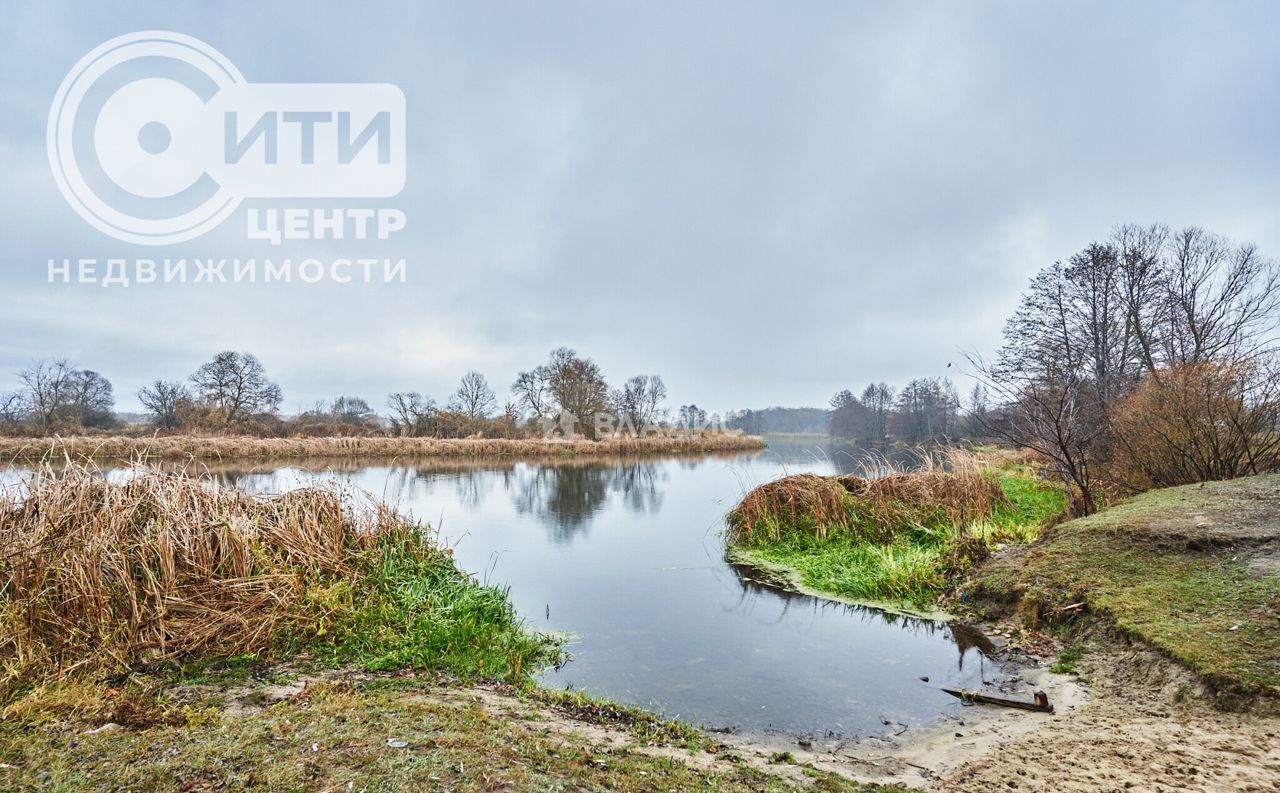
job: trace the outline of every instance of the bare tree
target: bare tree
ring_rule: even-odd
[[[416,392],[399,392],[389,395],[388,404],[391,410],[391,422],[393,431],[398,435],[416,437],[428,434],[431,420],[437,410],[435,401]]]
[[[1280,271],[1274,261],[1263,259],[1252,244],[1235,245],[1224,238],[1194,226],[1172,234],[1166,246],[1165,281],[1168,309],[1164,316],[1166,326],[1163,333],[1165,365],[1196,364],[1214,361],[1250,359],[1274,346],[1274,334],[1280,321]]]
[[[1002,437],[1047,455],[1073,493],[1073,511],[1084,514],[1095,509],[1097,478],[1121,451],[1129,466],[1198,459],[1188,448],[1199,443],[1210,458],[1186,464],[1199,472],[1241,470],[1228,442],[1237,435],[1223,433],[1234,422],[1248,427],[1271,406],[1275,379],[1256,375],[1271,370],[1280,315],[1280,271],[1251,245],[1238,245],[1194,227],[1171,233],[1162,225],[1118,227],[1108,244],[1092,244],[1063,264],[1057,262],[1036,275],[1005,330],[1005,343],[990,366],[971,355],[978,375],[1001,404],[988,426]],[[1215,425],[1210,436],[1173,430],[1194,415]],[[1162,448],[1151,435],[1162,425],[1164,439]],[[1255,445],[1235,444],[1247,458]],[[1112,471],[1111,480],[1127,478],[1124,472]]]
[[[975,355],[968,356],[978,378],[991,392],[1003,408],[988,418],[988,432],[1017,446],[1033,449],[1049,459],[1072,497],[1072,514],[1090,514],[1096,507],[1096,462],[1105,446],[1106,421],[1102,390],[1095,387],[1098,377],[1108,381],[1115,368],[1107,352],[1116,340],[1102,338],[1112,329],[1105,306],[1089,305],[1097,282],[1107,280],[1095,271],[1116,259],[1095,248],[1079,256],[1069,267],[1057,262],[1036,274],[1004,330],[1005,343],[991,364]]]
[[[19,374],[25,386],[23,400],[32,419],[38,428],[46,431],[60,424],[70,424],[85,427],[108,427],[114,423],[114,399],[112,384],[98,372],[77,369],[64,358],[51,361],[38,362]]]
[[[636,432],[641,432],[644,428],[656,426],[658,422],[662,420],[664,412],[661,406],[667,396],[667,389],[661,378],[656,375],[637,375],[627,380],[622,389],[616,392],[612,398],[620,418]]]
[[[934,377],[913,379],[898,393],[896,405],[897,409],[897,429],[894,433],[910,443],[921,443],[947,437],[954,429],[955,417],[959,408],[959,397],[950,379]]]
[[[895,390],[883,382],[869,384],[864,390],[861,396],[861,402],[868,410],[870,414],[867,436],[865,440],[871,443],[884,443],[887,438],[889,415],[893,407],[895,396]]]
[[[596,414],[607,412],[609,407],[609,388],[598,366],[590,358],[582,358],[566,347],[553,352],[549,365],[550,372],[548,381],[551,393],[561,412],[566,413],[581,423],[585,434],[592,438],[595,434],[594,421]]]
[[[1017,447],[1032,449],[1049,459],[1069,495],[1069,510],[1074,515],[1088,515],[1097,509],[1098,463],[1106,453],[1102,442],[1108,428],[1101,402],[1088,382],[1076,373],[1050,369],[1040,371],[1011,368],[999,360],[991,365],[974,354],[968,357],[976,375],[1000,404],[1000,408],[986,412],[984,425],[988,433]]]
[[[191,392],[182,382],[157,380],[152,385],[142,388],[137,394],[139,401],[150,415],[153,425],[161,429],[177,429],[182,425],[181,408],[191,402]]]
[[[836,393],[830,401],[830,409],[828,413],[828,432],[834,438],[852,439],[866,437],[872,416],[871,411],[848,389]]]
[[[274,414],[278,409],[283,396],[280,387],[269,379],[261,362],[253,354],[225,351],[216,355],[212,361],[204,364],[189,378],[199,400],[218,411],[226,423],[237,423],[261,414]]]
[[[532,370],[520,372],[512,386],[511,390],[516,399],[515,403],[518,409],[529,414],[538,419],[546,419],[556,412],[550,388],[548,367],[540,366]]]
[[[1113,235],[1113,245],[1117,252],[1120,275],[1118,283],[1128,326],[1133,335],[1137,357],[1146,373],[1152,373],[1157,369],[1158,341],[1155,334],[1164,321],[1168,307],[1165,291],[1162,256],[1169,234],[1167,227],[1156,224],[1144,227],[1130,224],[1118,228]]]
[[[705,410],[700,408],[695,404],[679,406],[678,415],[678,425],[690,431],[700,429],[707,425],[707,414]]]
[[[328,412],[333,421],[354,426],[365,426],[377,420],[377,415],[367,401],[360,397],[348,396],[338,396],[333,401]]]
[[[65,408],[73,388],[72,380],[75,373],[74,367],[65,359],[56,359],[51,361],[40,361],[22,371],[19,376],[25,387],[24,397],[33,421],[40,430],[49,430],[56,424]]]
[[[104,428],[113,426],[116,422],[113,410],[115,402],[112,384],[102,374],[89,370],[76,370],[70,378],[67,411],[68,415],[82,427],[93,427]]]
[[[28,419],[30,412],[26,397],[22,392],[12,392],[0,393],[0,425],[11,428],[16,426]]]
[[[548,363],[526,372],[520,372],[512,388],[519,405],[543,421],[560,417],[562,425],[566,415],[590,437],[595,437],[594,416],[608,411],[610,400],[609,388],[598,366],[591,359],[581,357],[567,347],[552,351]]]
[[[473,420],[484,419],[492,415],[497,407],[495,396],[483,374],[470,370],[462,379],[458,388],[450,400],[449,408],[460,413]]]
[[[966,408],[965,419],[966,426],[965,431],[969,437],[974,438],[981,436],[985,432],[991,398],[989,390],[982,382],[976,382],[970,392]]]

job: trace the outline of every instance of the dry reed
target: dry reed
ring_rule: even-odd
[[[812,474],[792,475],[760,486],[748,492],[729,515],[730,541],[747,545],[775,541],[787,533],[800,532],[824,539],[839,533],[870,542],[887,542],[902,532],[914,528],[967,527],[970,523],[990,518],[998,508],[1010,506],[996,481],[983,473],[980,461],[973,454],[955,448],[932,455],[920,455],[917,471],[893,471],[883,476],[847,476],[825,477]]]
[[[109,483],[92,467],[73,464],[57,472],[45,467],[0,499],[0,690],[35,670],[39,677],[64,676],[78,670],[119,669],[137,661],[205,654],[228,656],[261,651],[289,623],[307,619],[296,607],[318,583],[350,577],[356,557],[377,542],[418,530],[384,507],[359,508],[340,491],[308,488],[268,500],[213,486],[209,481],[143,467],[136,468],[120,483]]]
[[[347,458],[439,457],[444,458],[551,458],[572,456],[655,454],[758,450],[766,445],[760,438],[741,434],[708,432],[665,437],[619,437],[593,441],[585,439],[454,439],[382,437],[271,438],[207,436],[115,437],[0,438],[0,460],[32,462],[67,457],[79,460],[262,460],[306,457]]]

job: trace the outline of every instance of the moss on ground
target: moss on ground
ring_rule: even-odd
[[[967,589],[979,599],[1018,603],[1024,616],[1056,622],[1082,611],[1103,617],[1123,631],[1162,650],[1226,692],[1280,691],[1280,476],[1272,475],[1158,490],[1143,494],[1098,514],[1059,525],[1023,553],[1001,555],[977,569]]]

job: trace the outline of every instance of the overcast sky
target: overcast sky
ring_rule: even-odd
[[[468,368],[483,371],[503,398],[514,375],[563,344],[597,359],[612,382],[637,373],[661,373],[674,401],[718,408],[824,404],[836,389],[957,371],[961,349],[990,350],[1030,274],[1127,221],[1197,224],[1279,253],[1276,120],[1280,119],[1280,5],[1272,3],[741,3],[355,3],[322,7],[315,3],[67,2],[3,3],[0,156],[3,247],[0,257],[0,390],[17,387],[16,372],[35,359],[63,355],[112,379],[121,410],[136,408],[135,390],[153,378],[182,379],[221,348],[253,351],[284,389],[286,413],[337,394],[359,394],[381,409],[389,391],[417,390],[443,400]],[[408,115],[408,177],[403,194],[387,204],[405,209],[409,227],[388,243],[307,242],[288,251],[294,257],[366,254],[407,258],[405,284],[161,284],[120,288],[46,282],[48,258],[282,256],[265,243],[245,240],[245,203],[219,230],[164,250],[119,243],[86,225],[57,192],[46,157],[46,121],[58,85],[79,57],[112,36],[151,28],[194,35],[224,53],[250,82],[391,82],[404,89]]]

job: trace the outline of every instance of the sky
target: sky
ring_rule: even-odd
[[[444,401],[468,369],[484,372],[503,400],[515,375],[565,345],[595,359],[612,383],[643,372],[663,376],[673,405],[693,402],[710,409],[824,404],[837,389],[950,374],[964,392],[963,350],[990,351],[1033,272],[1130,222],[1197,225],[1280,253],[1277,123],[1280,119],[1280,5],[1269,3],[1040,3],[1030,2],[360,3],[76,2],[4,2],[0,29],[0,235],[0,391],[18,387],[17,372],[37,360],[63,356],[112,380],[121,411],[137,409],[136,390],[154,379],[182,379],[223,348],[254,352],[284,391],[286,413],[342,393],[361,396],[380,409],[390,392],[415,390]],[[255,83],[394,83],[406,96],[406,174],[403,192],[378,204],[403,210],[407,228],[385,241],[309,240],[274,247],[245,236],[250,208],[363,206],[367,201],[246,201],[215,231],[171,246],[140,246],[114,239],[87,224],[60,194],[45,150],[50,106],[63,78],[82,56],[111,37],[143,30],[177,31],[207,42]],[[163,283],[116,286],[49,281],[47,261],[66,258],[341,257],[354,254],[406,259],[405,283]]]

